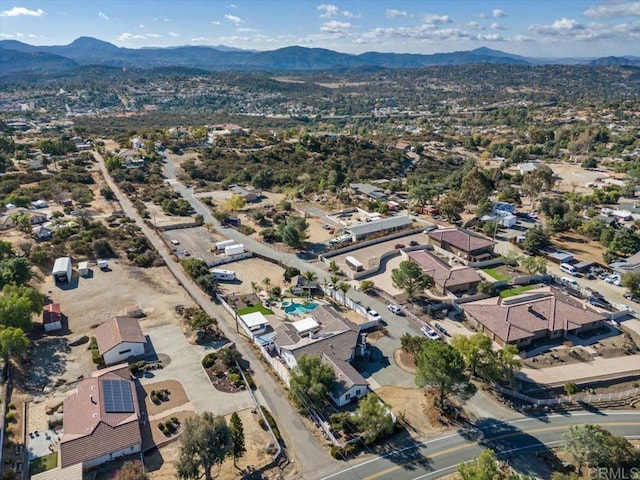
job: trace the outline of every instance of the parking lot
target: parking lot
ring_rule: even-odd
[[[179,229],[163,232],[163,236],[173,251],[181,258],[200,258],[207,262],[213,261],[216,257],[215,253],[211,252],[211,246],[216,242],[223,240],[220,236],[217,237],[211,234],[205,226],[195,227],[183,229]]]

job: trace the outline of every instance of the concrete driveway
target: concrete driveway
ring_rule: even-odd
[[[180,329],[173,325],[163,325],[146,330],[156,353],[166,354],[171,358],[171,362],[164,369],[150,371],[147,376],[141,378],[141,383],[144,384],[167,380],[177,380],[181,382],[189,398],[197,412],[209,411],[217,415],[224,415],[253,406],[249,393],[245,391],[231,394],[219,391],[212,386],[201,365],[201,361],[204,355],[214,350],[204,347],[189,344]]]

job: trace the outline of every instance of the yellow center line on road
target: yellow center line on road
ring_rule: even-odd
[[[565,430],[572,426],[580,426],[577,424],[575,425],[570,425],[543,427],[525,432],[516,432],[486,439],[485,442],[493,442],[509,438],[556,430]],[[415,459],[417,460],[408,461],[397,465],[363,478],[363,480],[374,480],[409,465],[422,461],[422,459]],[[479,446],[479,442],[472,442],[474,443],[465,444],[443,450],[427,457],[428,458],[434,458],[449,454],[454,452],[472,448]],[[618,422],[616,423],[608,423],[604,426],[629,426],[636,425],[640,426],[640,422]]]

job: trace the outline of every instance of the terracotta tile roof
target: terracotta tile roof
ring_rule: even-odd
[[[436,284],[444,288],[449,288],[470,283],[479,282],[481,279],[477,272],[473,268],[464,266],[457,266],[451,267],[435,255],[428,251],[424,250],[406,252],[409,258],[415,262],[421,267],[422,271],[432,277]]]
[[[131,380],[128,365],[123,364],[95,372],[92,376],[80,382],[75,393],[69,396],[64,402],[63,430],[64,434],[60,444],[60,452],[61,466],[63,467],[97,458],[141,443],[141,436],[139,424],[140,411],[134,382]],[[130,388],[133,401],[133,412],[112,413],[106,411],[104,390],[105,380],[126,382],[126,387]]]
[[[118,316],[112,317],[96,328],[95,332],[95,336],[100,354],[103,355],[118,345],[124,342],[137,343],[146,343],[146,338],[144,335],[137,319],[128,317]]]
[[[549,335],[560,330],[565,331],[571,331],[586,325],[605,320],[604,316],[592,310],[585,304],[575,301],[558,290],[547,287],[542,287],[516,296],[503,299],[496,297],[476,301],[461,305],[464,311],[492,332],[505,343],[526,339],[542,331],[547,331]]]
[[[55,303],[51,304],[43,306],[43,324],[48,324],[53,323],[60,322],[62,317],[61,312],[60,304]]]
[[[464,230],[457,228],[453,228],[449,229],[439,229],[428,233],[429,237],[441,243],[443,242],[453,246],[464,252],[469,253],[494,245],[496,243],[489,238],[478,235],[472,234]]]

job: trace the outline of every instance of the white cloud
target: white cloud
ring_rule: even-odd
[[[394,9],[387,9],[385,13],[387,18],[407,17],[408,16],[408,12],[406,11],[402,11]]]
[[[496,18],[500,18],[507,17],[508,15],[504,10],[498,9],[497,8],[492,10],[492,16]]]
[[[141,29],[145,29],[147,27],[143,24],[139,24],[137,27]]]
[[[32,10],[28,9],[24,7],[14,7],[11,9],[0,12],[0,16],[8,17],[21,16],[32,16],[39,17],[47,14],[42,9]]]
[[[239,33],[246,32],[259,32],[259,30],[257,29],[245,27],[240,27],[236,29]]]
[[[123,41],[138,40],[147,38],[144,35],[134,34],[126,32],[121,34],[118,38],[118,40]]]
[[[529,42],[534,42],[535,40],[534,38],[526,35],[514,35],[516,36],[512,37],[512,41],[519,42],[524,42],[522,43]]]
[[[18,37],[22,37],[26,36],[24,34],[20,32],[16,32],[15,36]]]
[[[169,36],[174,37],[172,38],[176,38],[180,36],[180,34],[175,32],[169,32]]]
[[[592,22],[585,24],[580,23],[573,19],[563,18],[555,21],[550,25],[531,25],[528,30],[532,33],[538,36],[541,41],[545,42],[549,42],[561,40],[584,41],[593,41],[607,39],[630,42],[640,42],[640,20],[627,23],[613,24]]]
[[[110,19],[105,13],[101,12],[100,13],[99,11],[98,16],[101,18],[106,21],[108,21]]]
[[[31,38],[36,38],[38,37],[34,34],[28,34],[28,37]]]
[[[235,9],[237,8],[237,5],[235,4],[230,4],[229,3],[228,8]]]
[[[492,24],[491,22],[490,28],[494,30],[505,30],[506,28],[497,22],[493,22]]]
[[[245,22],[239,17],[234,15],[226,14],[225,17],[227,20],[236,25],[239,25]]]
[[[605,18],[629,16],[640,16],[640,2],[636,1],[635,2],[607,3],[591,7],[584,11],[583,14],[588,17],[597,18]]]
[[[0,38],[13,38],[14,36],[15,35],[11,34],[0,33]]]
[[[410,39],[438,41],[457,39],[469,39],[473,36],[466,31],[456,28],[438,29],[435,25],[429,24],[424,24],[414,27],[388,28],[377,28],[366,33],[361,37],[364,39]]]
[[[345,34],[354,27],[350,22],[343,22],[332,20],[324,23],[320,29],[325,32],[336,34]]]
[[[168,17],[164,17],[163,20],[165,22],[170,22],[170,19]]]
[[[192,40],[190,41],[195,42],[204,42],[209,40],[205,37],[195,37],[190,39]]]
[[[477,39],[481,41],[498,42],[504,42],[508,41],[508,39],[498,34],[478,34]]]
[[[150,33],[146,34],[146,37],[151,38],[162,38],[163,36],[159,34],[155,34]]]
[[[425,23],[434,25],[435,24],[445,24],[452,23],[452,19],[449,16],[445,15],[441,15],[429,14],[424,17],[424,21]]]
[[[473,21],[472,21],[464,25],[468,28],[476,30],[485,30],[485,27],[477,22]]]
[[[487,17],[487,14],[483,12],[480,12],[477,16],[478,18],[483,19]]]
[[[358,18],[362,15],[351,12],[347,10],[341,10],[336,6],[332,4],[322,4],[317,7],[317,10],[324,12],[319,15],[320,18],[332,18],[338,16],[343,16],[347,18]]]
[[[211,24],[216,25],[220,25],[223,23],[219,21],[212,21]]]

